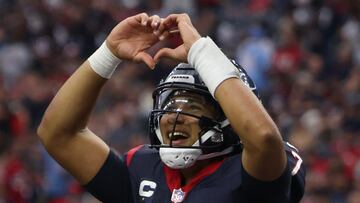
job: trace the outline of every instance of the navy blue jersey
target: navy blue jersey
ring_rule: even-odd
[[[111,152],[103,167],[90,183],[86,186],[87,190],[100,200],[104,202],[123,202],[150,203],[189,202],[193,203],[204,202],[210,203],[237,202],[299,202],[304,193],[304,182],[305,172],[304,167],[296,149],[290,145],[286,144],[286,150],[288,159],[288,163],[284,172],[279,178],[273,181],[260,181],[252,177],[243,169],[240,154],[235,154],[218,159],[214,159],[214,161],[203,169],[191,180],[185,186],[181,186],[180,171],[172,169],[163,164],[156,149],[151,149],[147,145],[141,146],[129,151],[124,157],[120,157]]]

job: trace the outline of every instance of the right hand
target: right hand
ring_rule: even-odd
[[[176,60],[180,62],[187,62],[187,56],[190,49],[194,42],[201,38],[201,37],[197,30],[193,26],[189,17],[187,14],[172,14],[162,20],[160,26],[156,30],[159,36],[164,35],[162,36],[167,36],[170,30],[175,29],[179,29],[179,30],[183,44],[182,44],[174,49],[167,48],[163,48],[158,51],[154,57],[155,61],[159,61],[163,57],[172,59]]]
[[[116,26],[114,28],[109,35],[106,40],[107,45],[114,55],[123,60],[128,60],[136,62],[144,62],[153,70],[155,63],[154,59],[145,51],[149,48],[158,42],[159,38],[153,32],[160,24],[160,17],[156,15],[149,17],[146,13],[142,13],[137,15],[129,17],[122,21]]]

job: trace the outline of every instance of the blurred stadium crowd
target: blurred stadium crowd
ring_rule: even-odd
[[[0,0],[0,203],[47,202],[51,203],[96,202],[56,163],[47,155],[36,136],[36,129],[49,102],[64,81],[103,41],[114,25],[128,16],[145,11],[150,15],[157,14],[164,17],[170,13],[189,12],[195,26],[203,36],[210,35],[228,55],[242,64],[258,85],[262,96],[262,102],[278,125],[284,138],[299,148],[307,168],[307,179],[306,192],[302,203],[360,203],[360,3],[356,0],[187,0],[111,0],[101,1],[71,0]],[[150,71],[142,64],[123,63],[105,87],[90,120],[90,128],[121,153],[136,145],[147,142],[147,116],[152,107],[152,91],[161,78],[169,72],[176,62],[164,60],[157,64],[156,70]],[[161,43],[149,52],[154,52],[161,46],[176,46],[180,41],[175,38]]]

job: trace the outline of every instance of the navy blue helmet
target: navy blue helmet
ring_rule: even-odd
[[[231,152],[234,147],[240,146],[240,141],[238,135],[236,135],[217,101],[212,96],[197,71],[188,64],[182,63],[175,67],[171,73],[166,78],[162,80],[153,93],[153,109],[150,114],[149,120],[150,128],[150,138],[151,146],[157,148],[179,148],[200,149],[203,159],[222,155]],[[170,144],[164,144],[160,128],[160,121],[162,116],[170,113],[178,115],[184,115],[198,119],[198,123],[201,130],[198,136],[198,141],[194,145],[185,147],[181,146],[172,146],[172,139],[170,139]],[[173,98],[179,95],[195,95],[202,98],[213,109],[214,115],[210,117],[193,113],[190,111],[185,111],[177,108],[175,104],[177,102]],[[240,78],[251,90],[259,99],[258,92],[254,83],[243,68],[234,61],[231,62],[238,68]],[[190,100],[182,102],[191,102]],[[173,129],[175,130],[176,122]]]

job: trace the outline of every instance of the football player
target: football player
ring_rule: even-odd
[[[38,131],[39,136],[49,153],[65,168],[92,194],[102,202],[276,202],[299,202],[304,192],[304,167],[296,149],[288,143],[284,143],[276,126],[260,102],[256,87],[243,68],[234,62],[229,60],[209,37],[201,37],[186,14],[173,14],[163,19],[143,13],[126,19],[115,27],[101,46],[64,84],[48,107]],[[101,89],[110,77],[121,60],[144,61],[150,68],[154,68],[154,63],[164,57],[182,62],[158,86],[153,94],[154,104],[149,120],[151,145],[138,146],[122,156],[116,155],[105,143],[86,127],[89,116]],[[166,39],[173,32],[179,32],[183,41],[181,45],[175,49],[163,48],[153,58],[145,51],[160,40]]]

